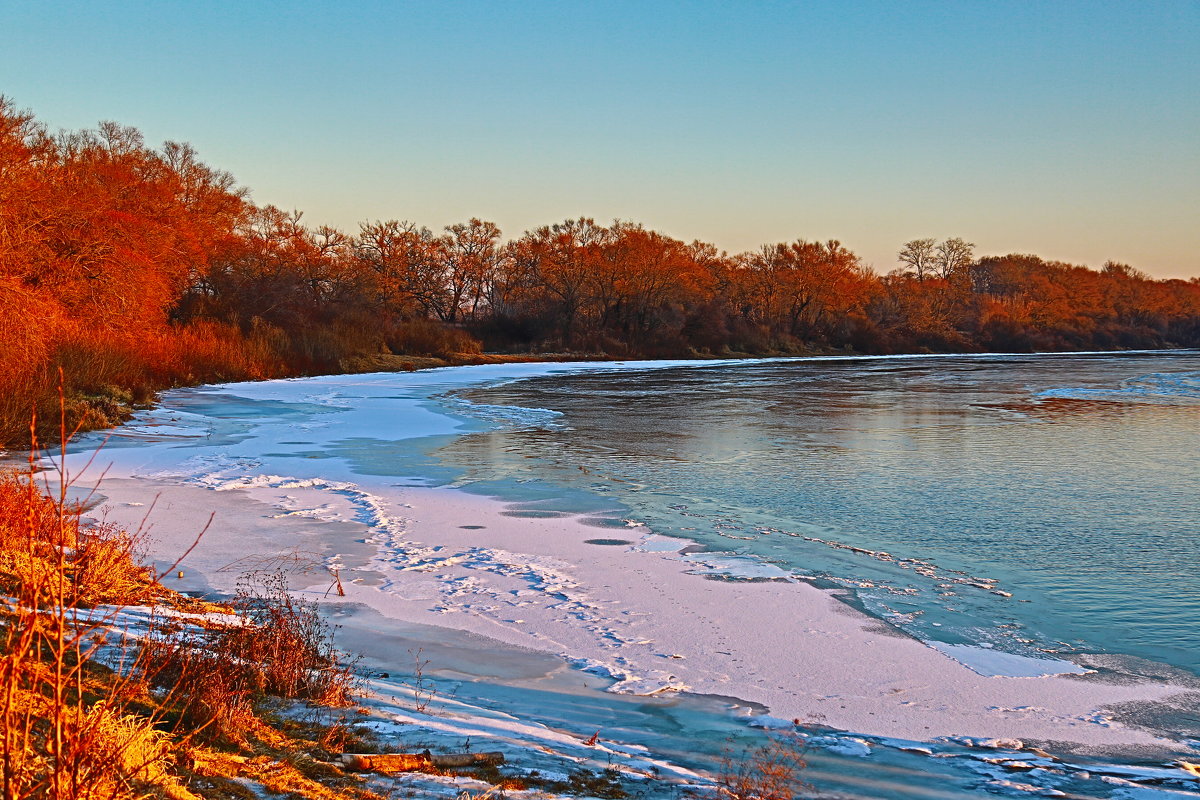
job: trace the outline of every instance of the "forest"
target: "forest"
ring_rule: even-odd
[[[1155,280],[1126,264],[1109,262],[1096,269],[1020,254],[976,256],[973,245],[959,238],[898,243],[897,268],[879,275],[837,240],[770,243],[748,253],[729,254],[701,241],[685,242],[631,221],[565,220],[506,239],[496,224],[474,218],[437,232],[409,221],[371,220],[351,232],[305,222],[300,212],[255,205],[230,174],[205,164],[187,143],[148,147],[138,130],[107,121],[93,130],[52,133],[31,114],[0,97],[0,444],[29,440],[31,412],[57,429],[61,395],[70,427],[95,428],[115,423],[163,389],[178,385],[517,357],[674,357],[827,353],[1012,352],[1200,346],[1200,278]]]

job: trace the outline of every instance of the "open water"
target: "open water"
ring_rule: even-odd
[[[987,673],[997,667],[981,651],[1070,658],[1135,672],[1156,669],[1139,658],[1200,673],[1200,642],[1194,634],[1200,601],[1200,352],[822,359],[548,376],[462,392],[442,400],[487,422],[489,429],[455,439],[433,453],[460,485],[527,501],[530,509],[550,507],[608,511],[614,525],[628,517],[707,547],[763,559],[845,591],[847,600]]]

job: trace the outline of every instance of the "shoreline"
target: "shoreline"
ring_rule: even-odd
[[[791,580],[708,580],[692,571],[730,567],[704,560],[717,554],[680,554],[690,543],[629,527],[625,545],[588,544],[611,535],[566,516],[539,519],[514,516],[508,503],[451,489],[405,489],[405,498],[403,539],[373,535],[347,519],[356,510],[347,502],[341,518],[316,519],[304,513],[322,505],[328,518],[339,499],[328,489],[282,481],[271,487],[211,489],[158,485],[158,510],[173,517],[169,530],[159,522],[150,531],[177,546],[184,544],[183,530],[216,505],[219,520],[235,515],[236,530],[208,533],[183,566],[190,580],[166,579],[172,589],[229,591],[242,569],[269,566],[270,554],[253,552],[281,533],[289,537],[281,561],[312,544],[340,558],[345,598],[335,597],[329,575],[318,575],[312,562],[292,571],[293,589],[330,607],[361,605],[385,620],[447,628],[557,658],[612,685],[606,690],[644,696],[675,692],[735,698],[747,707],[765,707],[773,718],[792,719],[855,734],[924,742],[951,738],[1012,739],[1096,756],[1122,750],[1173,749],[1173,743],[1100,715],[1102,706],[1158,702],[1195,688],[1147,681],[1137,684],[1111,683],[1098,676],[989,677],[839,601],[834,592]],[[145,494],[145,481],[109,486],[109,499]],[[128,516],[115,508],[106,518],[123,524],[143,510],[132,505]],[[717,612],[738,607],[770,611],[727,618]],[[647,587],[649,598],[634,597],[638,586]],[[247,529],[254,510],[259,523]]]
[[[767,354],[733,353],[723,356],[700,354],[653,360],[636,357],[621,359],[604,354],[572,353],[485,353],[452,357],[375,354],[347,357],[337,370],[214,384],[180,383],[153,390],[153,402],[132,404],[119,389],[115,394],[103,392],[83,398],[92,405],[93,424],[84,424],[76,433],[98,435],[134,424],[141,413],[158,408],[163,395],[204,389],[209,387],[310,380],[326,378],[348,378],[361,375],[402,374],[484,366],[535,365],[601,366],[615,364],[648,364],[667,362],[682,366],[718,363],[829,360],[868,360],[918,358],[1081,356],[1197,352],[1200,348],[1165,347],[1152,349],[1062,350],[1018,352],[992,351],[905,352],[886,354],[869,354],[833,349],[796,354],[774,353]],[[53,443],[43,450],[52,450],[58,446],[55,432],[51,431],[43,435],[41,441]],[[0,443],[0,461],[11,457],[15,451]]]
[[[936,718],[951,727],[915,733],[805,714],[797,728],[780,708],[753,700],[757,695],[720,681],[695,681],[686,691],[644,695],[612,693],[612,676],[570,663],[545,642],[498,626],[494,617],[458,612],[424,615],[418,584],[402,602],[411,611],[372,601],[387,600],[366,551],[359,550],[361,583],[343,573],[347,597],[336,598],[327,575],[314,582],[311,569],[300,565],[291,576],[298,595],[322,602],[343,650],[364,654],[359,666],[370,693],[364,703],[372,713],[362,721],[384,740],[406,747],[455,749],[474,740],[478,749],[502,749],[520,768],[565,775],[570,764],[599,771],[614,764],[626,778],[662,788],[702,785],[715,772],[730,738],[752,742],[755,733],[799,731],[809,750],[806,756],[827,785],[853,785],[857,776],[886,768],[905,776],[894,797],[927,796],[913,783],[964,780],[966,774],[990,769],[998,781],[1013,770],[1003,764],[1037,764],[1070,774],[1115,775],[1124,780],[1157,779],[1174,773],[1167,762],[1192,757],[1183,746],[1090,713],[1105,698],[1139,705],[1174,693],[1177,689],[1095,683],[1074,677],[997,679],[980,676],[914,639],[879,629],[874,620],[807,584],[712,581],[680,571],[675,549],[627,553],[636,559],[652,559],[682,582],[723,592],[750,589],[801,590],[805,601],[823,597],[822,619],[850,637],[857,628],[865,649],[900,647],[937,671],[984,689],[973,701],[996,706],[1015,695],[1030,703],[1029,692],[1056,700],[1031,714],[1080,712],[1073,718],[1012,719],[997,707],[987,727],[969,710]],[[318,543],[333,525],[343,545],[364,532],[345,522],[324,522],[293,514],[283,515],[256,492],[163,485],[157,506],[172,528],[195,535],[193,524],[212,511],[238,519],[237,527],[216,526],[196,553],[217,568],[208,574],[188,566],[184,579],[166,578],[172,589],[230,591],[241,573],[226,568],[283,533],[292,553]],[[510,504],[476,495],[468,505],[451,507],[443,501],[458,490],[431,489],[441,513],[509,525],[512,536],[536,535],[527,518],[503,516]],[[860,718],[874,721],[903,679],[873,663],[851,677],[872,682],[876,692],[855,697]],[[834,663],[824,676],[848,696],[863,688]],[[142,496],[148,484],[139,480],[110,487],[110,504],[124,496]],[[422,679],[433,689],[432,709],[418,712],[412,687]],[[606,533],[563,518],[532,520],[548,527],[576,527],[579,537]],[[427,518],[428,530],[446,531],[451,518]],[[425,677],[413,676],[414,659],[429,660]],[[701,666],[688,651],[670,664]],[[943,699],[961,702],[960,687],[951,685]],[[150,529],[165,544],[168,532],[161,522]],[[142,506],[126,506],[130,520],[144,511]],[[577,544],[613,553],[615,546]],[[438,574],[406,569],[405,574],[426,577]],[[930,721],[918,711],[907,723]],[[586,744],[592,733],[599,734],[599,745]],[[801,685],[813,688],[809,674]],[[414,502],[413,515],[425,505]]]
[[[709,580],[690,572],[729,569],[715,553],[687,553],[692,542],[658,536],[641,527],[597,529],[579,521],[590,515],[530,516],[495,498],[353,474],[334,460],[310,462],[297,477],[259,461],[209,458],[166,469],[174,446],[188,446],[190,418],[175,430],[163,414],[151,414],[153,424],[129,431],[156,453],[143,464],[143,448],[119,447],[106,451],[122,463],[102,484],[111,522],[138,524],[154,491],[161,493],[150,521],[156,552],[169,556],[184,550],[212,511],[218,520],[183,566],[185,580],[167,579],[172,588],[229,590],[238,573],[230,566],[303,551],[317,556],[307,569],[340,559],[346,599],[329,598],[329,575],[303,583],[304,569],[294,570],[294,587],[330,605],[337,621],[370,645],[374,639],[354,606],[369,609],[371,620],[438,626],[574,662],[576,678],[663,697],[682,691],[708,698],[740,698],[743,718],[762,706],[770,710],[756,722],[770,728],[791,719],[873,740],[889,739],[954,747],[964,741],[1017,739],[1068,754],[1159,759],[1188,752],[1177,744],[1096,714],[1101,706],[1161,701],[1190,687],[1161,684],[1121,685],[1071,677],[988,678],[834,598],[834,593],[778,574],[756,576],[767,580]],[[370,379],[394,401],[394,375],[304,380],[304,394],[334,402],[338,380]],[[416,396],[409,410],[420,415],[424,435],[460,433],[451,416],[434,417]],[[265,398],[296,386],[297,380],[210,388]],[[769,620],[728,620],[719,612],[736,606],[773,609]],[[797,655],[771,645],[780,618],[793,621],[786,635]],[[264,444],[314,435],[312,429],[279,431]],[[757,665],[755,680],[737,673],[747,656]],[[222,431],[208,430],[209,447],[224,448]],[[635,590],[649,587],[654,599],[639,602]],[[479,656],[489,662],[498,651],[484,647]],[[587,540],[628,540],[622,545],[591,543]],[[385,665],[388,656],[370,652],[368,658]],[[342,435],[361,431],[352,420]]]

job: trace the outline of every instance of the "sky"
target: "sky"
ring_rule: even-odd
[[[362,220],[407,219],[436,229],[476,216],[497,222],[508,237],[567,218],[630,219],[684,240],[701,239],[734,253],[778,241],[839,239],[881,273],[894,269],[899,246],[916,237],[964,237],[980,255],[1019,252],[1096,267],[1112,258],[1159,277],[1200,277],[1200,0],[1028,0],[737,2],[317,2],[131,0],[96,2],[0,0],[0,92],[53,129],[89,128],[106,119],[140,128],[149,143],[189,141],[209,165],[231,172],[258,203],[305,211],[306,221],[355,231]]]

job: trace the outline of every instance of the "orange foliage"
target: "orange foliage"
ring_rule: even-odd
[[[268,337],[245,335],[235,328],[207,321],[185,326],[171,321],[172,310],[185,292],[208,268],[209,259],[236,238],[235,226],[247,212],[247,204],[229,176],[202,165],[188,146],[169,142],[158,152],[145,146],[137,130],[103,122],[97,130],[51,136],[33,118],[0,97],[0,442],[13,442],[26,434],[31,411],[53,419],[60,369],[64,371],[70,427],[110,424],[128,411],[129,402],[149,400],[154,391],[180,382],[263,377],[280,371],[278,355],[270,351]]]
[[[30,412],[56,407],[59,367],[64,371],[71,424],[108,425],[165,386],[332,371],[388,353],[459,358],[487,349],[577,351],[614,356],[752,353],[958,351],[1200,346],[1200,281],[1155,281],[1124,264],[1108,263],[1100,271],[1023,255],[974,257],[973,245],[958,238],[912,240],[897,255],[906,268],[878,277],[838,240],[778,243],[732,257],[701,241],[688,244],[626,220],[603,226],[586,217],[543,226],[505,243],[496,224],[473,218],[437,234],[412,222],[382,221],[361,225],[357,235],[304,223],[300,212],[253,206],[228,174],[202,164],[189,146],[171,142],[153,150],[135,129],[104,122],[95,130],[51,136],[31,116],[0,97],[0,442],[20,439]]]

